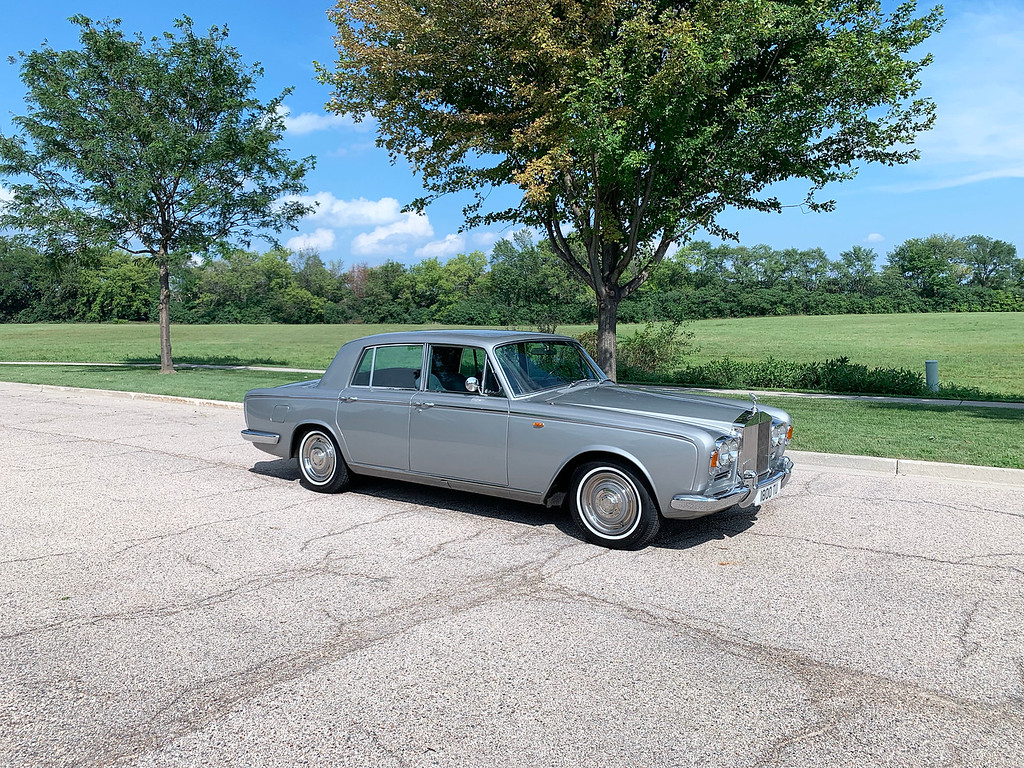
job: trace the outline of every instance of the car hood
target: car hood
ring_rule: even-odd
[[[689,424],[726,433],[731,431],[733,422],[743,413],[753,407],[749,401],[735,400],[684,393],[676,393],[607,384],[567,390],[547,400],[550,404],[585,409],[592,413],[596,411],[612,412],[620,416],[631,415],[644,420],[651,418]],[[762,408],[775,416],[778,409]]]

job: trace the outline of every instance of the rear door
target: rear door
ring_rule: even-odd
[[[363,353],[350,386],[343,391],[338,404],[337,420],[351,463],[402,470],[409,470],[409,425],[411,402],[419,383],[423,362],[424,344],[386,345],[366,348]]]

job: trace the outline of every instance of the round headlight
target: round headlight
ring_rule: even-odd
[[[735,438],[720,438],[716,443],[716,451],[718,455],[717,466],[723,469],[731,467],[737,459],[739,450],[739,441]]]
[[[788,425],[784,423],[779,423],[774,425],[772,431],[772,444],[775,445],[784,444],[786,441],[786,437],[788,429]]]

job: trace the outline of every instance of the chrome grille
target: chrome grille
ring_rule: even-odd
[[[742,443],[738,460],[738,477],[742,478],[747,471],[752,471],[759,476],[768,472],[770,468],[770,457],[772,418],[770,414],[755,410],[744,412],[735,422],[736,426],[740,428],[742,433]]]

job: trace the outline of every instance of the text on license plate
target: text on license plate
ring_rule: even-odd
[[[754,501],[754,505],[760,505],[772,499],[780,494],[782,483],[780,479],[769,485],[764,486],[758,489]]]

